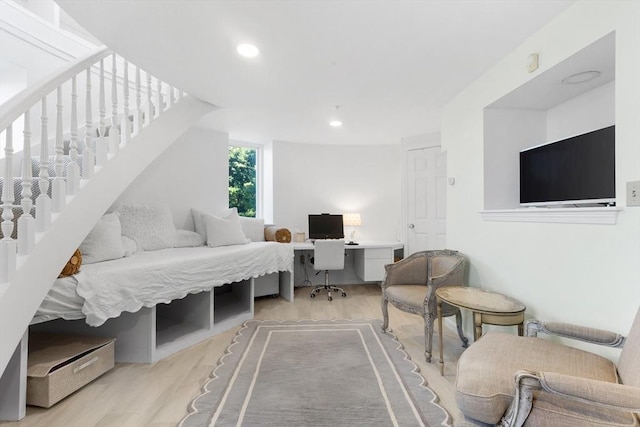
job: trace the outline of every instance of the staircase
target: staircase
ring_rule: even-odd
[[[26,332],[31,319],[64,265],[94,225],[132,181],[151,163],[204,115],[214,110],[215,106],[186,95],[103,47],[75,61],[52,77],[29,88],[0,106],[0,132],[6,132],[2,175],[0,265],[0,391],[3,397],[0,407],[0,419],[21,419],[12,409],[3,408],[20,387],[26,364]],[[40,154],[36,158],[39,169],[38,176],[33,177],[31,153],[37,149]],[[21,153],[14,154],[14,142],[21,140],[23,145]],[[22,174],[14,174],[15,165],[21,165]],[[33,197],[33,187],[40,191],[38,197]],[[20,130],[16,128],[22,117],[24,125]],[[14,191],[14,182],[21,187],[21,191]],[[39,127],[34,117],[39,111]],[[108,117],[107,98],[111,101]],[[19,131],[24,138],[15,138]],[[80,118],[85,125],[79,128]]]

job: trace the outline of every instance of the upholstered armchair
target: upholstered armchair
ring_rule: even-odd
[[[467,349],[459,359],[456,383],[456,399],[459,409],[470,419],[509,427],[530,426],[637,426],[640,421],[640,308],[627,338],[612,332],[560,323],[545,323],[537,321],[528,321],[526,325],[526,337],[521,337],[490,331]],[[598,355],[537,337],[538,332],[614,347],[623,347],[617,365],[605,358]]]
[[[403,311],[421,316],[424,320],[425,350],[425,357],[427,362],[431,362],[434,322],[437,314],[435,290],[442,286],[464,285],[464,280],[466,257],[454,250],[429,250],[415,253],[404,259],[394,264],[387,265],[385,278],[382,284],[382,298],[381,302],[383,317],[382,329],[386,331],[389,325],[388,303]],[[464,347],[469,343],[462,331],[462,317],[459,309],[444,303],[441,308],[443,317],[456,315],[457,330]]]

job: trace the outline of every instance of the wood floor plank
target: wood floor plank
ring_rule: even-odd
[[[174,426],[187,414],[189,402],[199,394],[239,327],[235,327],[216,336],[179,352],[161,361],[151,364],[118,363],[114,369],[49,409],[28,407],[26,417],[19,422],[0,422],[0,426],[23,427],[73,427],[150,426],[159,427]],[[295,301],[291,303],[282,298],[262,297],[255,300],[255,319],[262,320],[344,319],[381,319],[380,296],[380,286],[376,284],[344,286],[348,296],[344,298],[338,294],[331,303],[322,292],[314,298],[309,297],[310,287],[296,288]],[[456,332],[445,328],[445,376],[440,376],[438,364],[438,342],[434,336],[433,361],[427,364],[424,358],[423,322],[420,317],[402,312],[390,306],[389,311],[391,328],[440,400],[440,404],[449,411],[457,425],[462,425],[462,417],[455,404],[453,387],[457,359],[463,350]]]

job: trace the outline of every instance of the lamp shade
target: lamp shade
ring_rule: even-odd
[[[343,215],[343,224],[347,226],[361,226],[361,218],[360,213],[346,213],[344,214]]]

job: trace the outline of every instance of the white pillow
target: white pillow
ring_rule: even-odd
[[[250,239],[253,242],[265,241],[264,226],[264,218],[239,217],[242,229],[246,237]]]
[[[192,217],[193,219],[195,232],[202,236],[205,241],[206,241],[206,230],[202,216],[204,212],[201,211],[193,208],[191,210]]]
[[[122,242],[125,252],[124,257],[128,257],[132,255],[138,251],[137,245],[135,241],[134,240],[130,238],[125,236],[121,236],[122,240]]]
[[[117,209],[120,213],[120,219],[122,226],[122,235],[133,239],[136,243],[139,250],[150,251],[173,247],[175,242],[175,228],[171,212],[168,206],[151,206],[131,204],[122,204]]]
[[[107,214],[102,217],[86,237],[79,247],[82,257],[83,264],[88,264],[115,259],[121,258],[125,256],[125,251],[121,237],[121,223],[117,212]]]
[[[202,236],[196,232],[188,230],[176,230],[175,241],[175,248],[188,247],[194,247],[203,246],[205,242],[203,236]]]
[[[206,228],[207,240],[207,245],[213,247],[233,245],[250,243],[250,240],[246,238],[241,227],[239,217],[236,215],[229,218],[221,218],[213,215],[203,214],[202,217]]]
[[[207,241],[207,237],[205,224],[202,216],[205,212],[192,208],[191,211],[194,224],[195,231],[202,236],[205,242]],[[229,208],[222,211],[215,216],[225,219],[233,215],[238,216],[237,212],[237,208],[233,207],[234,208]]]

